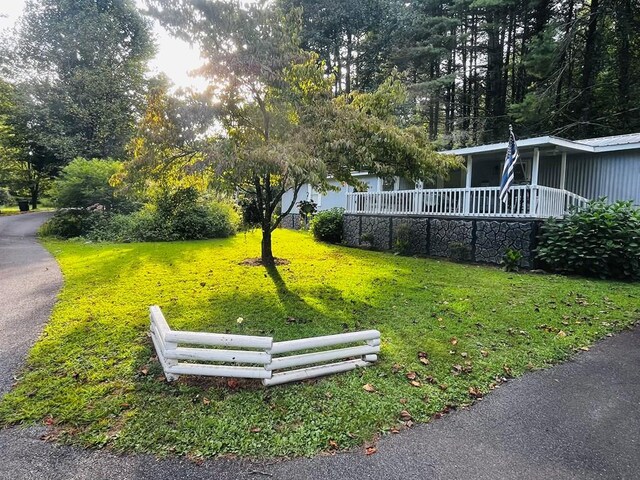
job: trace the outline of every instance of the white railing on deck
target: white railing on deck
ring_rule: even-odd
[[[160,363],[168,381],[177,380],[180,375],[194,375],[262,379],[263,384],[269,386],[352,370],[358,367],[365,367],[377,361],[377,354],[380,350],[380,332],[372,330],[278,342],[274,342],[272,337],[177,331],[170,329],[159,306],[151,306],[150,311],[151,337]],[[352,345],[345,348],[322,350],[318,349],[338,345]],[[292,355],[282,355],[302,351]],[[184,359],[190,362],[179,362]]]
[[[510,188],[506,203],[499,199],[499,187],[452,188],[423,190],[413,190],[378,192],[359,192],[347,194],[347,213],[360,214],[421,215],[432,216],[451,216],[535,218],[561,217],[571,208],[586,205],[586,199],[568,191],[544,186],[517,185]]]

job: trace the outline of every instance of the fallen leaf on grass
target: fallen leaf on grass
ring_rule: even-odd
[[[565,332],[562,330],[560,330],[557,335],[558,337],[563,338],[567,336],[566,332]]]
[[[415,371],[411,371],[406,374],[406,378],[410,380],[415,380],[417,377],[417,375]]]
[[[412,381],[411,380],[410,384],[415,387],[420,387],[421,385],[422,384],[418,381],[414,381],[416,380]]]
[[[450,339],[450,343],[455,346],[458,342],[457,338],[456,337],[453,337]]]
[[[235,379],[232,378],[227,381],[227,386],[231,389],[237,389],[239,385],[239,382]]]
[[[419,360],[423,365],[429,365],[430,363],[429,359],[425,357],[420,357]]]
[[[471,396],[477,399],[482,398],[483,395],[481,391],[476,387],[471,386],[468,390],[470,395]]]
[[[392,373],[398,373],[401,369],[402,371],[402,366],[400,364],[396,363],[392,366]]]
[[[142,375],[147,375],[148,373],[148,368],[145,366],[146,367],[142,367],[139,371]]]
[[[257,433],[261,431],[261,428],[259,427],[254,427],[250,429],[250,432],[253,433]]]
[[[339,449],[339,447],[338,443],[334,440],[329,440],[329,448],[333,450],[335,450]]]
[[[371,393],[376,392],[376,390],[374,386],[370,384],[365,384],[363,387],[363,389],[367,392]]]
[[[413,419],[411,415],[407,410],[404,410],[400,412],[400,419],[405,422]]]
[[[581,349],[579,350],[584,351],[588,351],[590,350],[589,347],[584,346],[579,348]]]
[[[208,397],[203,397],[203,400],[202,401],[204,405],[209,405],[211,403],[210,399],[206,398]]]
[[[399,404],[400,403],[404,405],[409,402],[408,401],[406,398],[402,398],[399,400]]]
[[[485,350],[481,350],[480,352],[483,357],[488,357],[489,353],[489,352]]]

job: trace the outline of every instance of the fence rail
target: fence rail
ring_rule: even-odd
[[[276,342],[270,337],[233,335],[199,332],[177,331],[170,328],[159,306],[150,306],[150,325],[151,337],[160,363],[168,381],[177,380],[180,375],[195,375],[261,379],[264,385],[269,386],[347,371],[360,367],[365,367],[376,361],[380,348],[380,332],[373,330]],[[345,347],[326,350],[317,349],[339,346]]]
[[[505,203],[500,198],[500,187],[455,188],[374,192],[356,192],[347,194],[347,213],[358,214],[381,214],[404,215],[498,217],[521,218],[537,218],[560,217],[567,213],[571,207],[579,207],[587,204],[587,199],[565,190],[542,186],[519,185],[510,187]]]

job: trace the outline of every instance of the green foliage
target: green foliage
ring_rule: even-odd
[[[360,240],[360,245],[364,245],[372,248],[375,238],[372,232],[366,232],[361,235]]]
[[[13,198],[8,189],[8,188],[4,187],[0,187],[0,206],[4,205],[8,205],[12,203],[13,202]]]
[[[114,160],[108,160],[76,158],[63,168],[59,176],[53,183],[51,194],[57,207],[62,208],[85,208],[96,204],[104,206],[108,210],[118,210],[127,209],[129,203],[126,199],[117,197],[115,188],[110,183],[110,179],[122,168],[122,163]]]
[[[308,229],[310,219],[312,218],[317,211],[317,205],[314,201],[310,200],[300,200],[297,205],[299,212],[302,217],[304,221],[304,227]]]
[[[132,242],[193,240],[228,237],[235,234],[240,218],[231,204],[217,202],[208,202],[202,199],[195,189],[188,188],[170,192],[163,192],[155,202],[144,209],[129,214],[115,213],[98,208],[92,209],[75,208],[59,210],[45,225],[41,231],[42,235],[62,238],[83,237],[91,241]]]
[[[227,237],[235,233],[238,222],[238,216],[232,206],[217,203],[205,204],[199,201],[199,194],[197,190],[191,187],[170,192],[163,192],[156,201],[156,220],[166,232],[159,240],[176,240],[199,239]]]
[[[40,234],[44,236],[51,236],[64,239],[80,237],[89,233],[94,225],[95,215],[101,215],[97,212],[93,212],[85,208],[66,208],[57,210],[52,218],[45,223],[40,230]]]
[[[343,238],[344,209],[340,208],[334,208],[317,213],[312,219],[310,225],[311,232],[317,240],[333,243],[341,243]]]
[[[538,257],[552,271],[604,278],[611,278],[633,280],[640,280],[640,210],[634,207],[631,202],[617,202],[609,205],[605,199],[592,201],[584,208],[574,212],[560,220],[550,219],[543,225],[541,238],[537,252]]]
[[[504,254],[502,258],[501,263],[503,267],[506,272],[514,272],[518,271],[520,264],[521,259],[522,261],[523,256],[521,252],[517,250],[511,249],[507,249]]]
[[[4,44],[8,47],[2,52],[9,78],[21,93],[20,111],[28,128],[25,133],[32,148],[45,149],[57,164],[63,164],[77,157],[94,158],[122,158],[125,146],[133,132],[134,122],[139,113],[146,82],[145,75],[146,63],[153,54],[153,43],[148,22],[131,1],[47,0],[28,1],[14,36]]]
[[[449,258],[455,261],[460,262],[466,262],[470,260],[471,256],[471,247],[467,244],[460,242],[451,242],[448,246]]]
[[[470,386],[487,395],[499,377],[516,376],[567,358],[574,351],[637,322],[640,290],[628,283],[528,274],[508,276],[496,268],[398,256],[319,243],[302,233],[280,229],[274,232],[274,253],[292,261],[277,277],[265,276],[264,269],[239,264],[261,245],[260,232],[214,241],[118,245],[46,240],[45,244],[62,267],[65,283],[51,318],[29,357],[16,386],[0,400],[0,425],[41,425],[46,419],[64,442],[120,452],[147,452],[161,456],[212,457],[218,455],[291,457],[329,450],[331,439],[342,449],[360,446],[397,427],[401,410],[408,410],[416,423],[428,422],[446,407],[471,405]],[[165,383],[149,337],[148,305],[160,304],[171,327],[182,330],[268,335],[281,340],[369,329],[379,330],[383,339],[378,364],[368,368],[315,380],[264,389],[255,381],[244,381],[234,390],[225,382],[185,376],[176,383]],[[415,371],[417,386],[411,385],[406,375]],[[428,354],[429,365],[420,362],[419,351]],[[376,394],[362,390],[367,382],[375,387]]]
[[[247,228],[254,228],[260,225],[261,221],[261,218],[258,205],[255,198],[251,198],[243,195],[238,198],[237,202],[241,212],[242,227]]]
[[[410,225],[403,223],[398,226],[396,233],[395,240],[393,246],[393,251],[398,254],[403,255],[408,254],[411,244],[411,234],[412,236]]]

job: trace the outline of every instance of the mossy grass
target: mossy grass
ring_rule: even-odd
[[[47,424],[59,440],[89,447],[201,457],[218,455],[277,456],[312,455],[324,450],[357,446],[407,424],[406,410],[414,422],[426,422],[448,408],[468,405],[509,377],[558,362],[606,335],[632,325],[640,318],[640,287],[635,284],[548,275],[507,273],[497,268],[397,256],[318,243],[307,233],[278,230],[274,237],[274,255],[291,261],[271,274],[260,266],[240,265],[259,252],[259,233],[251,232],[222,240],[118,245],[46,240],[45,245],[58,259],[66,281],[49,324],[30,354],[17,386],[0,403],[1,424]],[[373,328],[381,331],[383,341],[380,361],[374,367],[312,381],[263,389],[258,383],[184,378],[172,385],[164,381],[148,335],[148,305],[159,304],[173,328],[274,336],[279,340]]]

